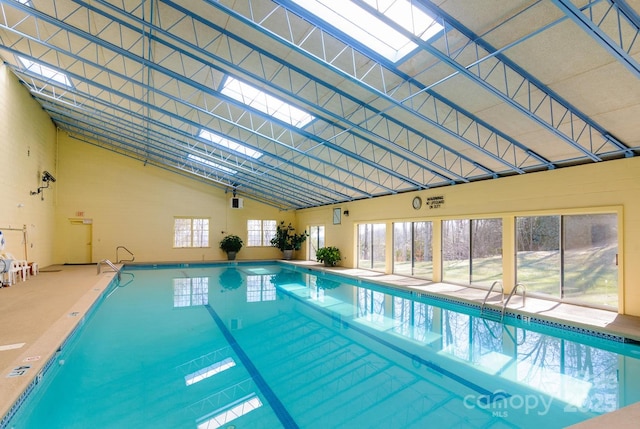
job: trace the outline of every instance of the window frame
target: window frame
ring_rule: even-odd
[[[191,216],[174,216],[173,231],[173,249],[210,248],[211,239],[210,236],[211,228],[210,230],[211,222],[209,217]],[[179,245],[177,233],[179,232],[177,228],[179,220],[189,220],[189,232],[188,245]],[[206,221],[206,235],[202,236],[204,229],[201,230],[194,227],[194,221]],[[202,245],[194,245],[194,233],[196,233],[200,230],[200,240],[205,238],[207,242]],[[180,230],[185,232],[186,230]]]
[[[272,219],[247,219],[247,247],[272,247],[270,241],[275,235],[277,227],[277,221]],[[260,230],[250,228],[250,222],[259,222],[260,226]],[[256,232],[259,233],[260,240],[260,244],[255,244],[254,241],[256,234]],[[274,225],[271,229],[270,224]]]

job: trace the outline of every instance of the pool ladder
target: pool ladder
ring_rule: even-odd
[[[101,274],[101,267],[103,263],[109,266],[112,270],[116,272],[119,282],[121,279],[121,274],[120,269],[119,269],[108,259],[104,259],[100,261],[99,261],[97,265],[97,274]]]
[[[135,259],[135,255],[128,249],[124,246],[118,246],[116,249],[116,263],[121,264],[119,263],[126,262],[133,262]],[[119,250],[123,250],[127,252],[131,258],[132,259],[122,259],[118,256],[119,252]]]
[[[482,303],[481,308],[480,316],[492,320],[502,322],[504,318],[505,312],[509,302],[513,296],[517,293],[518,288],[523,288],[522,295],[522,305],[524,306],[526,303],[526,286],[522,283],[517,283],[511,291],[505,302],[504,295],[504,289],[500,281],[495,281],[491,286],[488,291]],[[491,293],[496,285],[499,285],[501,292],[501,298],[500,302],[501,306],[500,317],[492,313],[485,313],[486,304],[489,297]]]
[[[481,317],[497,321],[501,321],[502,319],[489,313],[485,313],[485,309],[487,301],[494,288],[498,285],[500,289],[501,293],[501,298],[500,303],[503,304],[504,302],[504,289],[501,281],[497,280],[499,281],[494,281],[486,294],[481,306],[481,311],[480,313]]]

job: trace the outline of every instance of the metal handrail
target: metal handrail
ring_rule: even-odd
[[[501,317],[501,321],[504,317],[505,311],[508,304],[513,295],[515,295],[519,286],[523,288],[523,292],[522,295],[523,299],[522,304],[524,307],[526,304],[526,287],[525,285],[521,283],[517,283],[511,291],[507,299],[502,308]]]
[[[496,285],[497,284],[499,284],[501,292],[501,298],[500,303],[502,304],[504,301],[504,289],[501,281],[498,280],[493,282],[493,283],[489,289],[482,303],[481,308],[481,315],[482,315],[486,305],[486,303],[491,293]]]
[[[121,278],[121,274],[120,269],[117,268],[111,261],[107,259],[102,259],[104,260],[99,261],[97,265],[97,274],[101,274],[101,267],[103,263],[109,266],[114,271],[117,273],[118,280],[122,279]]]
[[[124,246],[118,246],[116,249],[116,263],[127,262],[133,262],[135,259],[135,257],[133,253],[128,249]],[[119,249],[123,249],[124,250],[130,254],[132,258],[131,259],[123,260],[119,259],[118,254]]]

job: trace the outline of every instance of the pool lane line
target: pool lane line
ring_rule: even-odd
[[[299,427],[282,403],[261,375],[251,360],[237,342],[222,320],[215,311],[208,303],[204,305],[229,344],[244,366],[250,373],[254,381],[277,416],[280,421],[286,429],[298,429]]]
[[[511,395],[501,390],[492,392],[444,368],[415,354],[413,354],[400,347],[373,334],[347,321],[341,320],[342,325],[359,333],[409,358],[414,362],[417,362],[481,394],[486,403],[493,403],[494,401],[504,399],[510,397]],[[298,296],[282,288],[278,288],[279,291],[301,303],[335,320],[334,314],[327,309],[314,305]]]

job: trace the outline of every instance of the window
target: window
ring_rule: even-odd
[[[525,285],[528,293],[540,293],[564,300],[568,300],[608,308],[618,308],[618,278],[617,259],[618,251],[616,214],[588,214],[582,215],[516,217],[517,280]]]
[[[362,322],[368,322],[377,325],[384,325],[385,321],[385,300],[386,296],[384,293],[364,288],[357,287],[357,321]]]
[[[385,256],[386,248],[386,224],[362,224],[358,226],[358,268],[371,269],[373,270],[384,271],[386,267],[386,260]]]
[[[472,336],[471,329],[471,316],[453,311],[444,309],[442,312],[442,351],[464,361],[469,361],[471,358]]]
[[[560,238],[560,216],[529,216],[516,218],[516,240],[517,256],[516,260],[517,272],[517,281],[525,284],[528,293],[540,293],[550,295],[556,298],[560,298],[560,291],[561,277],[560,273],[561,265]]]
[[[64,85],[68,87],[72,86],[70,79],[67,75],[59,71],[53,69],[47,66],[37,63],[21,56],[17,56],[18,60],[21,62],[25,69],[42,77],[46,80],[51,80],[59,83]]]
[[[174,220],[174,248],[196,248],[209,247],[209,218],[176,217]]]
[[[426,304],[399,297],[393,297],[393,332],[420,342],[425,343],[439,336],[432,332],[434,328],[433,324],[434,318],[434,307]]]
[[[471,284],[489,287],[494,281],[502,279],[502,219],[457,219],[442,221],[442,254],[443,280],[454,283],[463,284]]]
[[[424,278],[432,278],[433,270],[432,245],[432,222],[400,222],[394,224],[394,255],[393,272],[396,274],[412,276]]]
[[[490,287],[493,282],[497,280],[501,280],[503,271],[502,262],[502,219],[497,219],[475,219],[471,220],[471,228],[470,232],[471,240],[471,268],[470,283],[476,285]]]
[[[309,259],[316,262],[316,251],[320,248],[325,247],[325,226],[313,226],[313,224],[310,228],[309,237]]]
[[[582,302],[599,306],[618,308],[618,281],[617,256],[618,252],[617,237],[617,216],[613,214],[592,214],[588,215],[579,215],[563,216],[563,277],[562,298],[567,299],[578,300]]]
[[[247,283],[246,302],[255,302],[272,301],[276,300],[276,289],[274,285],[267,276],[255,275],[249,275],[247,278]]]
[[[460,284],[469,284],[470,260],[470,224],[469,219],[442,220],[442,270],[443,280],[448,282]]]
[[[416,49],[417,45],[406,36],[396,29],[364,8],[351,1],[343,0],[339,1],[331,0],[293,0],[293,2],[303,7],[313,14],[376,53],[393,62],[397,62]],[[377,0],[364,0],[364,2],[392,21],[400,27],[425,41],[430,39],[442,31],[443,27],[420,8],[405,0],[381,2]],[[376,7],[378,3],[384,3],[384,7]]]
[[[267,246],[271,246],[270,240],[275,236],[276,230],[276,220],[247,220],[247,226],[248,236],[247,245],[248,247]]]
[[[268,94],[257,88],[229,76],[227,77],[221,93],[263,112],[277,119],[299,128],[303,127],[313,120],[313,116],[291,105],[286,102]]]
[[[196,277],[194,278],[173,278],[174,294],[174,307],[183,307],[204,305],[208,304],[208,285],[209,277]]]

